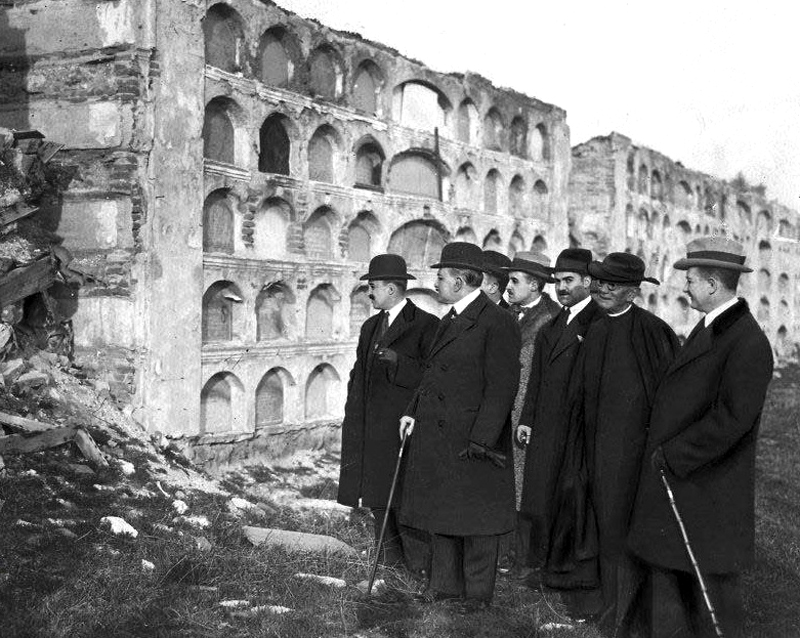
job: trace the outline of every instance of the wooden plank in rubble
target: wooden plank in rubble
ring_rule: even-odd
[[[56,270],[51,258],[47,257],[37,261],[30,265],[12,270],[0,278],[0,305],[6,305],[11,304],[50,287],[55,280]]]
[[[58,426],[31,419],[26,418],[0,411],[0,423],[14,431],[22,433],[29,432],[39,432],[52,429]]]
[[[74,440],[77,430],[73,427],[60,427],[42,432],[26,434],[16,434],[0,437],[0,455],[12,453],[27,453],[39,451],[65,444]]]
[[[12,206],[0,210],[0,227],[5,226],[13,222],[28,216],[39,210],[37,207],[22,203],[18,203]]]

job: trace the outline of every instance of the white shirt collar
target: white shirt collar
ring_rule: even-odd
[[[583,300],[568,308],[569,312],[569,315],[567,319],[567,324],[569,324],[583,309],[587,307],[592,300],[590,295]]]
[[[625,309],[619,312],[613,313],[607,313],[608,318],[609,317],[618,317],[623,315],[628,312],[629,312],[632,307],[633,304],[629,304]]]
[[[390,326],[400,313],[405,306],[408,301],[404,298],[394,306],[391,309],[387,310],[388,315],[387,322],[387,326]]]
[[[538,297],[533,301],[527,304],[523,305],[520,306],[520,308],[528,309],[532,308],[536,306],[541,302],[542,297],[541,295]]]
[[[704,319],[704,323],[705,327],[709,327],[715,319],[727,310],[735,305],[739,301],[738,297],[733,296],[733,298],[706,314]]]
[[[461,314],[471,302],[478,298],[481,293],[481,289],[478,288],[453,304],[453,308],[457,315]]]

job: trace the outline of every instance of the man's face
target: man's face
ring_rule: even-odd
[[[566,307],[570,307],[586,298],[589,294],[590,277],[574,272],[563,271],[554,273],[555,285],[556,294],[559,302]]]
[[[635,297],[638,290],[638,286],[629,284],[622,284],[600,280],[596,280],[597,292],[594,296],[595,302],[607,313],[613,314],[625,310],[632,302]]]
[[[442,303],[451,304],[459,300],[461,297],[460,293],[463,287],[463,283],[460,278],[454,276],[452,271],[448,268],[439,268],[437,278],[434,287],[440,298]]]
[[[682,292],[687,294],[690,300],[690,304],[692,308],[705,313],[712,309],[711,299],[712,297],[713,287],[710,281],[707,277],[703,277],[701,272],[695,266],[688,269],[686,276],[686,282]]]
[[[506,288],[507,295],[510,302],[524,305],[536,300],[540,293],[537,280],[525,273],[517,271],[513,271],[509,273],[509,282]]]
[[[372,303],[373,309],[382,310],[390,309],[396,302],[396,297],[391,293],[396,290],[393,285],[381,280],[369,280],[369,292],[368,296]]]

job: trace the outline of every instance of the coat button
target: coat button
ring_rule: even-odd
[[[444,426],[445,422],[443,419],[439,419],[437,423],[440,428]]]
[[[445,397],[443,393],[439,393],[438,395],[438,399],[441,401],[442,401],[446,398]]]
[[[443,371],[447,371],[449,367],[448,364],[440,364],[440,370]]]

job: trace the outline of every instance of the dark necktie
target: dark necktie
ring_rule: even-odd
[[[437,329],[437,332],[434,340],[434,344],[442,337],[457,315],[455,309],[451,307],[450,311],[441,319]]]
[[[562,330],[566,327],[568,319],[570,315],[570,311],[568,307],[563,307],[560,313],[556,323],[560,330]]]
[[[373,350],[376,351],[380,348],[389,325],[388,320],[389,314],[386,310],[381,311],[377,329],[375,335],[373,345]]]

